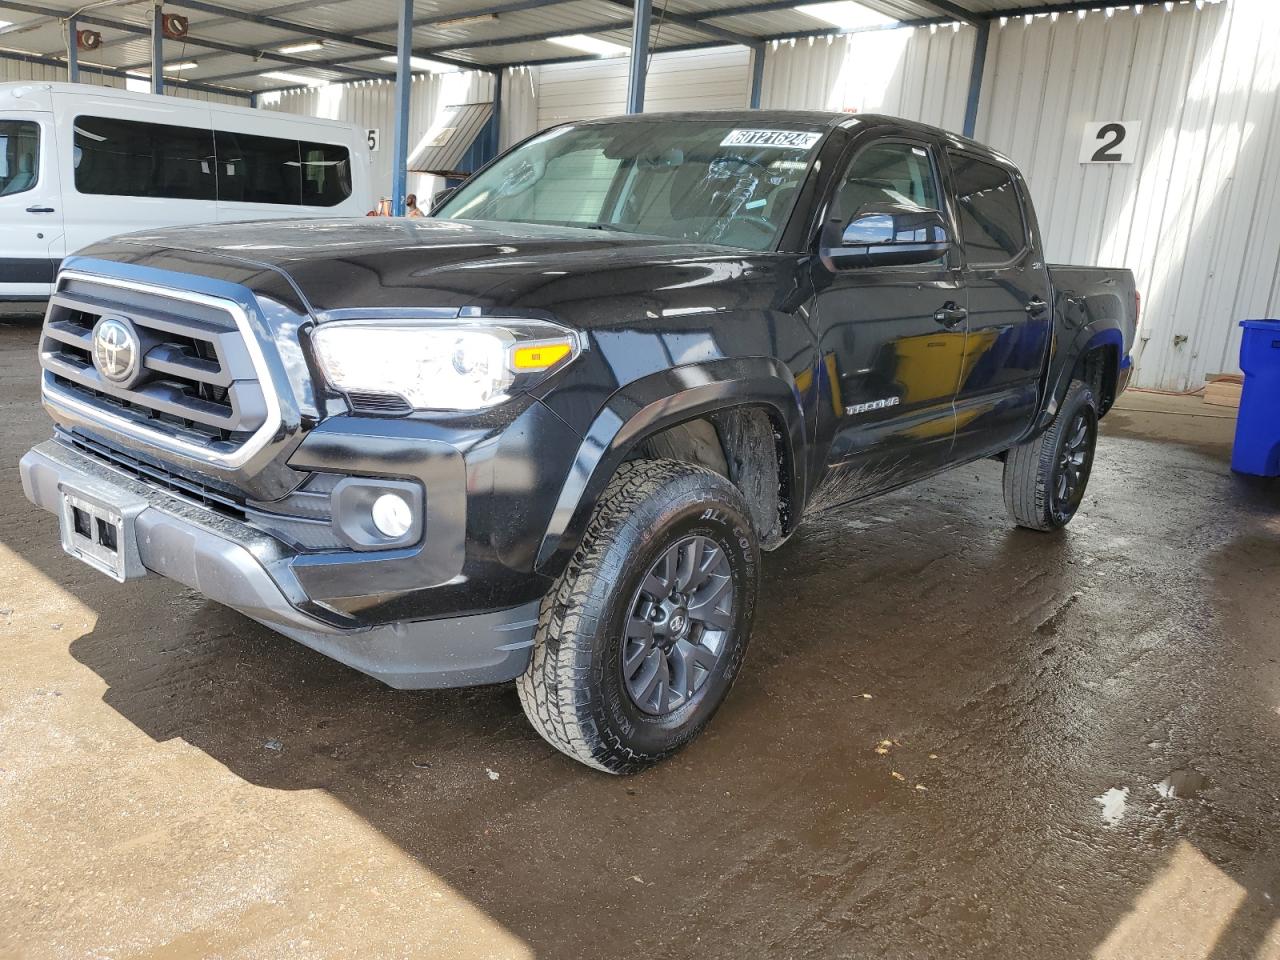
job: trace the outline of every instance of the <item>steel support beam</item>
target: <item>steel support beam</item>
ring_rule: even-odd
[[[991,24],[991,20],[984,20],[976,25],[976,35],[962,133],[969,138],[974,136],[989,43]]]
[[[271,52],[247,50],[240,45],[190,35],[184,42],[188,48],[192,47],[203,48],[245,56],[252,56],[264,61],[302,67],[316,67],[322,64],[296,57]],[[135,23],[104,18],[93,14],[83,13],[78,15],[79,22],[140,36],[151,36],[153,29]],[[333,64],[324,64],[324,69],[345,74],[355,79],[385,79],[386,74],[378,72]],[[47,16],[47,9],[19,0],[1,0],[0,9],[10,9]],[[145,69],[147,65],[139,64],[120,68],[126,71]],[[206,77],[202,81],[209,84],[224,78]],[[259,70],[239,75],[257,75],[263,71]],[[343,62],[357,58],[346,57]]]
[[[383,54],[397,54],[397,48],[394,44],[370,39],[362,35],[354,35],[313,27],[267,15],[242,12],[205,0],[165,0],[170,5],[205,12],[298,34],[303,38],[326,40],[377,51]],[[441,62],[470,69],[471,64],[442,57],[435,57]],[[361,34],[377,32],[377,28],[364,28]],[[348,56],[347,61],[354,59]]]
[[[490,161],[502,151],[502,135],[501,131],[504,87],[503,78],[503,72],[500,70],[495,72],[493,79],[494,86],[492,123],[493,127],[492,148],[490,154]]]
[[[68,39],[67,54],[67,66],[68,82],[75,83],[79,81],[78,19],[73,15],[67,19],[67,35]]]
[[[649,38],[652,15],[652,7],[651,0],[634,0],[631,49],[630,54],[626,105],[627,114],[638,114],[644,111],[645,90],[649,59]]]
[[[751,47],[761,39],[738,33],[709,24],[697,17],[677,13],[664,9],[663,18],[664,22],[679,25],[719,39],[727,43]],[[613,5],[629,9],[633,4],[628,0],[605,0]],[[588,28],[578,28],[577,32],[587,32]]]
[[[411,58],[412,54],[413,14],[414,0],[401,0],[400,17],[397,38],[396,96],[392,166],[392,216],[401,217],[405,215],[406,205],[409,122],[412,86]]]
[[[152,12],[151,39],[151,93],[156,94],[162,94],[164,85],[163,60],[163,13],[162,0],[155,0]]]
[[[752,48],[751,61],[751,81],[749,105],[751,109],[760,109],[762,95],[763,79],[767,45],[761,42]]]
[[[932,7],[941,13],[953,18],[958,21],[965,22],[975,26],[979,25],[982,16],[960,6],[951,0],[923,0],[926,6]]]
[[[42,65],[62,69],[68,64],[64,58],[4,50],[0,54],[0,60]],[[209,85],[198,82],[182,82],[182,88],[241,99],[247,102],[250,98],[250,94],[243,90]],[[81,63],[78,70],[83,74],[91,74],[125,79],[134,76],[124,70]]]

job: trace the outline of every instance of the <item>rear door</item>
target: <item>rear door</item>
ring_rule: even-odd
[[[1051,333],[1050,284],[1031,213],[1025,201],[1025,187],[1016,171],[987,157],[948,149],[951,182],[964,257],[968,312],[964,352],[956,401],[956,440],[953,458],[958,462],[1005,450],[1026,432],[1037,414],[1041,376]]]
[[[948,318],[963,315],[963,287],[953,253],[942,259],[922,265],[831,270],[815,264],[816,315],[826,390],[834,427],[828,457],[828,478],[816,502],[824,506],[861,498],[936,471],[949,461],[954,431],[953,403],[965,342],[964,328]],[[898,203],[947,212],[936,146],[905,131],[900,136],[891,131],[873,141],[858,144],[838,180],[827,217],[846,222],[865,204]],[[937,318],[941,310],[948,313],[947,323]]]
[[[62,256],[63,206],[59,178],[56,141],[53,135],[52,114],[40,112],[15,111],[0,117],[0,296],[43,298],[49,294],[57,265]]]

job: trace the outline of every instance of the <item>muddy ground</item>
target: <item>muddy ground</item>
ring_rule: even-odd
[[[814,520],[767,561],[761,617],[742,678],[706,736],[673,761],[630,780],[595,774],[551,750],[527,726],[511,687],[413,693],[392,691],[159,578],[122,587],[61,554],[54,518],[28,505],[18,489],[17,457],[50,431],[37,402],[33,323],[0,322],[0,956],[32,958],[126,957],[955,958],[1280,958],[1280,486],[1233,477],[1227,466],[1232,421],[1194,401],[1131,394],[1107,423],[1086,508],[1063,536],[1014,531],[1003,516],[997,462],[980,463],[871,503]]]

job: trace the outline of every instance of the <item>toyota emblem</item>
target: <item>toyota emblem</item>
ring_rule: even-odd
[[[92,347],[94,365],[102,376],[113,383],[127,384],[135,378],[140,366],[141,342],[131,323],[123,317],[103,316],[96,325],[93,332]]]

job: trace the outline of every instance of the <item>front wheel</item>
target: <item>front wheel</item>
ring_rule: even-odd
[[[1003,480],[1005,502],[1009,515],[1019,526],[1042,531],[1063,528],[1075,515],[1083,499],[1091,471],[1096,443],[1098,423],[1097,405],[1091,388],[1083,381],[1073,381],[1060,409],[1049,429],[1034,439],[1011,449],[1006,456]]]
[[[608,486],[573,559],[544,599],[530,666],[516,682],[520,700],[534,728],[553,746],[576,760],[610,773],[631,773],[653,764],[690,742],[708,722],[726,696],[745,655],[752,624],[759,573],[759,546],[740,493],[725,477],[697,466],[669,460],[644,460],[625,463]]]

